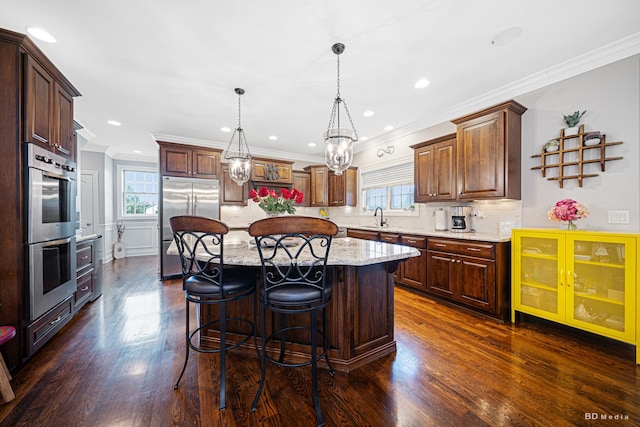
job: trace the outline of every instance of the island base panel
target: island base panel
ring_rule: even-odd
[[[381,263],[364,266],[331,266],[329,278],[334,282],[334,295],[327,309],[327,335],[330,347],[329,356],[334,369],[341,372],[348,372],[396,351],[393,330],[393,276],[392,271],[397,263]],[[287,359],[298,362],[310,359],[310,337],[308,331],[296,331],[287,335]],[[253,318],[253,298],[248,298],[228,304],[227,317]],[[201,324],[218,319],[218,307],[202,307]],[[237,322],[231,322],[228,326],[227,339],[231,342],[239,340],[244,329],[240,330]],[[213,348],[219,343],[218,330],[209,329],[202,339],[203,343],[210,342]],[[268,312],[266,328],[267,334],[280,324],[280,315]],[[309,325],[309,313],[292,318],[288,315],[288,324]],[[236,350],[257,357],[256,350],[251,340]],[[272,356],[277,355],[280,347],[278,341],[271,341],[268,350]],[[261,327],[257,318],[256,327],[259,335]],[[327,368],[323,360],[318,365]]]

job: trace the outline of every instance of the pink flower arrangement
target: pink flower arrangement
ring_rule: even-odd
[[[568,222],[568,228],[573,230],[577,228],[574,222],[579,219],[587,218],[590,212],[588,207],[584,204],[568,198],[558,201],[548,212],[548,218],[553,221],[564,222]]]
[[[285,213],[294,214],[296,210],[294,204],[300,204],[303,202],[304,196],[302,192],[295,188],[291,190],[284,188],[281,189],[279,195],[275,190],[271,190],[266,187],[262,187],[257,191],[253,188],[249,193],[249,198],[255,202],[267,213]]]

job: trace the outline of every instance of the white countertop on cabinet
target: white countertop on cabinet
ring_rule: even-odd
[[[429,231],[421,229],[406,227],[380,227],[353,225],[338,225],[341,227],[352,229],[386,233],[396,233],[405,235],[410,234],[431,237],[437,237],[453,239],[495,242],[508,242],[512,239],[510,235],[505,235],[489,233],[465,232],[466,233],[446,231]]]

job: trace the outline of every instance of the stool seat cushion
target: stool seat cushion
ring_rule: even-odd
[[[4,344],[15,336],[16,332],[15,328],[12,326],[0,326],[0,345]]]
[[[225,268],[223,274],[223,287],[226,295],[240,293],[256,286],[257,275],[251,270],[239,268],[227,269]],[[208,297],[220,297],[222,289],[219,285],[202,277],[192,276],[185,281],[185,289],[190,295]]]
[[[308,285],[297,285],[293,284],[289,285],[285,285],[268,292],[268,300],[273,303],[290,304],[299,304],[316,303],[321,301],[322,295],[321,290],[312,287]],[[327,301],[331,298],[332,292],[332,284],[328,283],[325,289],[325,301]],[[261,289],[261,294],[264,295],[264,289]]]

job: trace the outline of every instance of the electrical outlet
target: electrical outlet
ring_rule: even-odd
[[[629,211],[625,210],[621,210],[619,211],[608,211],[608,223],[611,224],[629,224]]]

